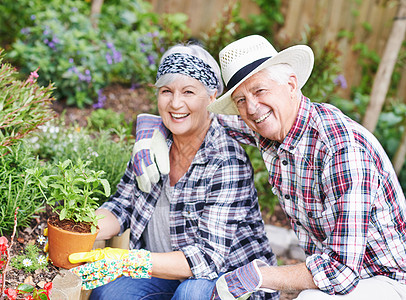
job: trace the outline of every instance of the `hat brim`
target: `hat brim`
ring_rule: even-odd
[[[265,61],[249,73],[244,77],[224,94],[213,102],[207,108],[208,111],[219,114],[232,115],[239,115],[239,112],[234,102],[232,101],[231,96],[235,89],[251,76],[268,67],[276,64],[285,63],[290,65],[295,72],[298,79],[298,85],[301,89],[308,79],[313,68],[314,60],[313,52],[310,47],[303,45],[296,45],[281,51],[277,54]]]

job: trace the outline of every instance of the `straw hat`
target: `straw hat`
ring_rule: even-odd
[[[264,37],[257,35],[251,35],[236,41],[230,44],[220,51],[219,56],[223,79],[226,85],[226,93],[221,96],[208,106],[208,110],[215,113],[233,115],[239,115],[238,109],[232,100],[231,95],[240,84],[251,76],[269,66],[281,63],[289,64],[293,69],[297,76],[299,89],[305,84],[311,73],[314,62],[314,57],[312,49],[305,45],[298,45],[290,47],[282,51],[278,52],[273,47]]]

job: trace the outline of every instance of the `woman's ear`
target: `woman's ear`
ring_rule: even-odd
[[[210,104],[215,100],[217,95],[217,91],[212,95],[210,97]]]

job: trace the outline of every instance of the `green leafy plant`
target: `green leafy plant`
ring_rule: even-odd
[[[41,125],[54,117],[50,107],[51,101],[54,100],[51,95],[53,88],[52,83],[46,87],[41,87],[37,85],[36,81],[38,77],[37,70],[32,72],[26,80],[22,81],[18,80],[18,73],[15,68],[8,64],[3,64],[2,52],[0,49],[0,142],[0,155],[4,155],[7,151],[5,147],[12,145],[18,140],[21,139]]]
[[[11,265],[16,268],[23,270],[27,272],[33,272],[40,269],[46,269],[48,263],[45,254],[39,249],[37,245],[32,245],[30,244],[25,247],[23,254],[15,256],[11,260]]]
[[[50,296],[52,288],[52,282],[48,282],[47,284],[46,282],[43,289],[37,289],[35,286],[25,283],[20,284],[16,289],[10,289],[12,288],[5,289],[4,293],[8,296],[8,299],[13,300],[17,299],[18,294],[19,295],[25,295],[23,299],[32,300],[47,300],[51,299]]]
[[[251,0],[256,3],[260,10],[260,14],[256,15],[250,15],[247,21],[241,18],[236,18],[239,25],[238,37],[241,37],[252,34],[258,34],[267,38],[268,40],[273,41],[273,37],[272,33],[278,31],[277,26],[281,26],[284,22],[284,18],[283,14],[281,10],[282,0]]]
[[[334,42],[330,42],[322,46],[317,42],[321,33],[322,33],[321,28],[308,28],[303,39],[303,44],[310,46],[313,50],[315,56],[315,60],[317,63],[313,69],[310,77],[302,89],[303,94],[315,102],[329,102],[331,98],[335,93],[338,87],[347,88],[347,84],[344,77],[340,74],[342,69],[339,66],[339,59],[341,54],[338,50],[337,46]]]
[[[124,117],[124,113],[118,113],[110,109],[104,109],[103,108],[92,111],[91,114],[88,118],[88,125],[89,129],[92,129],[96,131],[111,129],[117,132],[121,131],[125,133],[126,136],[130,136],[132,129],[132,124],[125,121]]]
[[[50,175],[44,175],[45,168],[30,169],[25,172],[34,177],[35,181],[38,185],[47,203],[51,206],[52,210],[58,214],[60,220],[69,219],[79,223],[83,222],[91,224],[91,229],[92,233],[96,233],[97,221],[102,217],[94,215],[98,205],[97,201],[98,199],[97,194],[104,194],[107,198],[110,194],[110,186],[108,181],[102,177],[105,171],[95,171],[88,168],[91,161],[84,162],[80,158],[74,165],[70,159],[55,164],[59,173]],[[98,185],[103,185],[103,192],[97,189]],[[49,196],[45,195],[44,188],[49,194]]]
[[[33,25],[34,21],[33,15],[38,11],[42,9],[46,6],[46,2],[39,0],[21,0],[17,1],[11,0],[2,0],[0,3],[0,43],[6,46],[12,43],[16,38],[22,34],[21,31],[24,28]]]
[[[44,200],[38,186],[30,185],[30,180],[25,172],[26,169],[40,167],[40,162],[37,160],[24,140],[21,140],[13,146],[6,147],[8,154],[0,157],[0,234],[8,233],[12,232],[13,226],[13,215],[18,206],[18,227],[22,226],[26,227],[34,216],[44,208]]]
[[[127,137],[126,132],[104,129],[97,131],[92,130],[87,127],[83,128],[74,124],[66,125],[63,117],[41,126],[39,131],[36,131],[28,141],[34,153],[47,162],[46,165],[50,172],[57,172],[52,170],[59,161],[64,161],[68,159],[75,161],[80,159],[85,161],[88,160],[92,161],[91,168],[96,171],[105,170],[105,177],[110,184],[112,193],[114,193],[119,182],[123,174],[131,155],[133,140]],[[109,198],[101,193],[97,201],[100,205]],[[102,189],[102,185],[97,188]]]

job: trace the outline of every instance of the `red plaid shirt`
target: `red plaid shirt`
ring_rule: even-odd
[[[347,117],[332,105],[311,103],[309,99],[303,97],[295,123],[287,135],[282,144],[268,140],[251,131],[238,116],[221,116],[221,124],[227,128],[229,133],[241,142],[258,146],[269,173],[269,181],[283,208],[290,220],[291,224],[299,239],[301,246],[307,254],[306,264],[313,277],[315,284],[323,291],[329,294],[346,294],[355,288],[360,279],[378,275],[384,275],[406,284],[406,251],[405,198],[392,165],[385,152],[374,136],[360,125]]]

